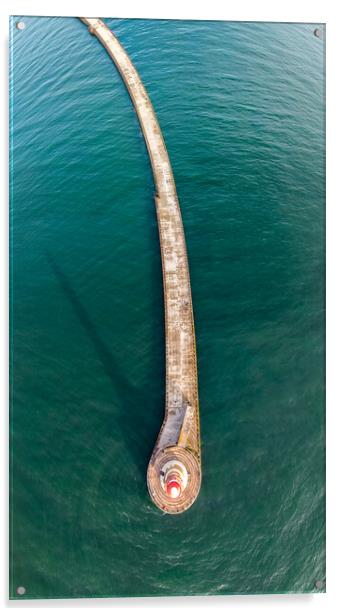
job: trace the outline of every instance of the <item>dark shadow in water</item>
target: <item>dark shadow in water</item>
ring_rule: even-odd
[[[110,380],[115,392],[115,396],[119,399],[121,418],[118,422],[121,432],[122,438],[132,455],[136,466],[140,474],[145,476],[147,465],[154,443],[154,435],[150,435],[147,425],[144,421],[143,411],[145,407],[145,392],[139,390],[132,385],[122,371],[114,356],[99,334],[87,311],[74,290],[68,278],[47,250],[46,253],[47,259],[65,295],[71,303],[75,313],[91,341],[105,371]],[[129,416],[130,421],[126,421]]]

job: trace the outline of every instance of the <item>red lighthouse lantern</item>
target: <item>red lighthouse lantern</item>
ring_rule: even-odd
[[[179,497],[181,493],[182,490],[180,481],[175,477],[169,477],[166,483],[166,492],[169,497],[173,499],[175,499]]]

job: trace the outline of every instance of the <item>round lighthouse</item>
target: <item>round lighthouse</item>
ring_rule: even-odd
[[[165,493],[169,498],[174,500],[180,498],[188,483],[188,474],[186,468],[183,463],[175,459],[167,461],[161,469],[160,474],[160,479],[162,487]]]

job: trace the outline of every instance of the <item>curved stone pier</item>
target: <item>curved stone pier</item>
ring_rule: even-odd
[[[96,36],[110,55],[124,81],[136,110],[147,146],[152,167],[156,191],[155,199],[159,230],[163,275],[165,314],[166,358],[166,388],[165,417],[148,466],[147,477],[148,488],[153,501],[163,511],[174,514],[182,512],[192,505],[199,492],[201,480],[200,436],[195,337],[189,271],[183,225],[171,166],[161,130],[150,100],[139,76],[128,55],[118,40],[101,19],[81,17],[82,21],[88,26],[90,33]]]

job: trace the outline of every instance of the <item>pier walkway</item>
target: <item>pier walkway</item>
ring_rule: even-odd
[[[109,28],[99,18],[81,18],[90,32],[98,38],[114,62],[127,88],[138,116],[147,147],[152,167],[156,193],[155,199],[159,231],[163,274],[165,314],[166,356],[166,395],[164,420],[149,463],[147,474],[148,488],[152,499],[159,508],[169,513],[180,513],[190,507],[198,495],[201,481],[200,435],[195,336],[188,263],[184,232],[172,169],[160,127],[150,100],[137,71],[125,50]]]

